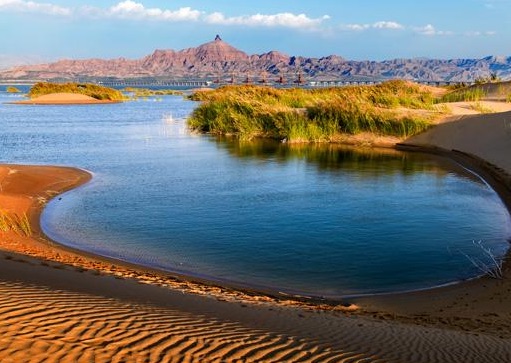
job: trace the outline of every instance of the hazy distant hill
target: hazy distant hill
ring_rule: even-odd
[[[37,64],[47,60],[43,60],[41,57],[31,56],[18,57],[10,55],[0,54],[0,70],[5,70],[10,69],[16,66],[19,66],[33,64]]]
[[[335,55],[319,58],[310,58],[298,56],[290,56],[274,51],[259,55],[249,55],[223,41],[217,36],[215,40],[196,47],[178,51],[170,50],[159,50],[141,59],[131,60],[123,58],[111,59],[63,60],[48,64],[21,66],[0,72],[0,79],[71,79],[133,78],[182,79],[204,79],[224,81],[234,78],[238,80],[248,79],[250,81],[264,80],[273,81],[281,77],[287,80],[296,79],[300,73],[304,80],[335,80],[340,79],[357,80],[394,78],[436,81],[448,81],[471,82],[480,77],[487,77],[494,72],[503,79],[511,79],[511,57],[488,57],[481,59],[455,59],[449,60],[427,59],[397,59],[379,62],[373,61],[351,61]]]

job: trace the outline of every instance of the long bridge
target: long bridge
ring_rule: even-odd
[[[76,79],[75,82],[82,83],[93,83],[111,87],[177,87],[190,88],[213,87],[230,84],[251,84],[268,85],[278,87],[294,87],[338,87],[354,85],[369,85],[380,84],[391,79],[358,80],[346,79],[318,80],[305,80],[301,78],[287,81],[282,79],[274,81],[239,80],[232,79],[227,81],[197,80],[149,80],[151,79],[137,80],[133,79],[127,80],[104,80]],[[436,86],[470,85],[473,83],[467,82],[439,81],[423,80],[414,80],[410,79],[412,82],[425,85]],[[41,80],[0,80],[0,84],[8,85],[33,84]]]
[[[126,80],[127,81],[119,80],[114,81],[103,81],[93,82],[104,86],[111,87],[147,87],[151,86],[174,87],[208,87],[213,85],[214,83],[210,81],[198,80],[193,80],[159,81],[148,81]]]
[[[354,85],[369,85],[380,84],[388,80],[330,80],[312,81],[268,82],[248,82],[244,81],[236,82],[221,82],[198,80],[161,81],[134,81],[130,80],[124,81],[120,80],[118,81],[110,81],[96,82],[99,84],[110,87],[146,87],[151,86],[174,87],[210,87],[229,84],[253,84],[277,86],[281,86],[324,87],[338,87]],[[441,86],[464,85],[471,84],[464,82],[440,81],[421,80],[409,80],[415,83],[433,86]]]

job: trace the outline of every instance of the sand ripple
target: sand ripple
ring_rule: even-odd
[[[289,336],[246,328],[242,324],[231,322],[221,322],[175,310],[127,304],[111,299],[70,292],[51,290],[19,283],[1,282],[0,287],[0,361],[5,362],[237,362],[273,362],[294,361],[307,362],[336,360],[344,354]]]
[[[225,312],[216,316],[213,312],[201,314],[183,309],[136,303],[95,295],[28,284],[24,282],[0,281],[0,362],[7,362],[192,362],[505,362],[511,355],[511,341],[490,337],[396,323],[381,322],[359,317],[334,316],[330,313],[304,311],[271,307],[258,311],[234,303],[232,311],[244,309],[249,320],[225,318]]]

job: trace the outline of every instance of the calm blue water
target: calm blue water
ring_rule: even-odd
[[[387,151],[356,152],[336,146],[297,146],[268,142],[240,142],[187,133],[184,120],[196,105],[179,97],[165,97],[160,101],[142,101],[111,105],[77,106],[17,106],[2,103],[20,97],[6,94],[0,85],[0,161],[8,163],[54,164],[77,166],[94,172],[93,182],[50,203],[43,215],[43,229],[54,239],[70,246],[100,254],[167,270],[215,280],[319,296],[334,296],[425,288],[464,279],[479,274],[463,254],[482,258],[480,249],[474,247],[473,241],[481,241],[501,257],[506,252],[511,235],[510,218],[496,194],[477,178],[448,161],[424,155]]]

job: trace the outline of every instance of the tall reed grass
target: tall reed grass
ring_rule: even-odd
[[[481,100],[486,96],[486,92],[482,88],[476,87],[467,87],[469,88],[460,89],[450,92],[444,95],[440,100],[440,102],[444,102],[448,103],[453,102],[477,102]]]
[[[405,81],[392,81],[378,85],[320,89],[280,89],[256,86],[226,86],[214,91],[198,91],[189,97],[194,100],[203,102],[194,112],[188,122],[190,128],[196,131],[227,135],[236,135],[243,139],[258,137],[271,137],[290,141],[313,142],[330,142],[336,134],[357,134],[362,132],[405,137],[424,131],[430,124],[427,117],[416,115],[412,118],[401,112],[401,108],[416,110],[434,110],[435,99],[432,93],[423,87]]]

